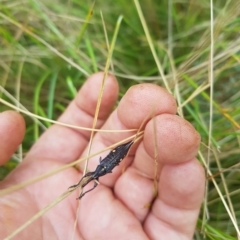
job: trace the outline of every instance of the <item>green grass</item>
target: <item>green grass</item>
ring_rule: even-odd
[[[236,230],[223,202],[224,198],[237,223],[240,222],[239,184],[240,180],[239,167],[234,165],[239,163],[240,127],[239,123],[240,113],[240,78],[240,3],[236,1],[214,1],[214,26],[210,20],[210,2],[205,0],[199,1],[174,1],[140,0],[143,16],[133,1],[124,0],[110,1],[76,1],[39,1],[35,0],[21,1],[0,1],[0,60],[0,84],[6,92],[0,91],[1,97],[12,104],[18,104],[9,97],[16,97],[27,110],[40,116],[55,120],[60,115],[89,75],[97,71],[104,70],[109,63],[109,70],[117,76],[121,90],[119,98],[123,96],[126,91],[131,85],[144,82],[153,82],[169,89],[177,99],[179,107],[179,114],[192,123],[201,134],[202,140],[199,156],[203,164],[209,159],[209,166],[206,171],[216,173],[223,169],[228,169],[214,178],[223,197],[221,200],[215,185],[209,180],[205,200],[196,229],[195,239],[231,239],[236,239]],[[27,131],[22,147],[23,153],[27,152],[45,128],[49,127],[51,123],[36,120],[25,116]],[[116,28],[117,21],[122,14],[123,20],[119,25],[119,29],[110,63],[109,50]],[[0,179],[16,165],[15,158],[0,168]],[[214,44],[211,48],[211,25],[214,29]],[[0,104],[0,112],[7,109],[6,105]],[[211,64],[215,65],[211,77]],[[215,53],[211,59],[211,49]],[[142,27],[146,21],[146,29]],[[212,128],[208,129],[211,121]]]

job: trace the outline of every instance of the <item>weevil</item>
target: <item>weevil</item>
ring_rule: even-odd
[[[112,173],[112,171],[115,167],[119,165],[120,162],[124,159],[128,152],[134,141],[130,141],[117,147],[110,152],[104,159],[99,158],[99,164],[96,168],[95,171],[86,173],[81,179],[78,183],[68,188],[74,188],[78,187],[83,180],[86,179],[86,181],[82,184],[82,188],[83,188],[90,182],[94,180],[94,187],[85,192],[80,195],[77,199],[81,199],[86,193],[91,191],[95,188],[96,188],[98,184],[97,182],[99,178],[109,173]]]

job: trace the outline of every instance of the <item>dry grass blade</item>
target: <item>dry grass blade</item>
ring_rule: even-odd
[[[227,204],[221,191],[218,186],[218,185],[215,180],[216,179],[212,178],[211,179],[218,193],[225,208],[230,218],[237,233],[238,237],[240,237],[240,230],[239,230],[237,222],[236,223],[235,219],[232,214]],[[209,168],[208,167],[207,163],[204,158],[201,152],[199,150],[199,155],[202,162],[207,170],[208,175],[211,176],[212,176],[212,174]]]
[[[141,20],[142,25],[145,32],[146,37],[150,48],[155,61],[161,77],[167,90],[171,93],[171,90],[169,86],[163,71],[161,64],[159,60],[152,40],[146,23],[144,16],[142,12],[141,7],[138,0],[134,0],[134,2],[136,6],[137,11],[139,15],[140,20]]]
[[[112,56],[117,36],[121,22],[123,18],[124,17],[120,16],[117,22],[116,28],[114,34],[112,42],[110,47],[104,72],[103,80],[102,81],[99,93],[97,104],[95,111],[92,127],[93,131],[91,131],[91,133],[87,151],[87,156],[89,156],[90,155],[93,138],[94,134],[94,130],[96,127],[99,114],[100,107],[103,95],[105,83],[108,73],[109,68],[111,61]],[[76,229],[78,217],[77,218],[78,215],[80,203],[78,205],[77,212],[74,225],[72,240],[74,237]],[[85,163],[83,175],[85,175],[87,171],[89,157]],[[82,190],[81,188],[81,192],[82,194]]]
[[[84,157],[73,162],[65,165],[49,172],[36,177],[26,181],[13,186],[2,190],[0,190],[0,197],[13,192],[27,186],[46,178],[51,176],[57,173],[74,166],[79,163],[91,157],[93,157],[107,150],[113,149],[114,148],[120,144],[121,144],[127,141],[131,140],[135,138],[135,135],[134,135],[123,140],[104,149],[96,153],[92,154],[88,157]],[[139,135],[144,133],[140,131]]]
[[[1,102],[5,105],[15,110],[25,114],[31,117],[42,120],[52,123],[67,127],[71,128],[85,130],[85,131],[102,132],[132,132],[137,131],[137,129],[121,130],[106,130],[98,129],[88,128],[77,126],[67,124],[57,121],[52,120],[47,118],[42,117],[25,110],[19,108],[13,105],[2,99],[0,99],[0,103]]]

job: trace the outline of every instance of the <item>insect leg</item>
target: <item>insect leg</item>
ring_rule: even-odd
[[[83,193],[81,193],[81,195],[76,199],[81,199],[86,193],[91,191],[95,188],[96,188],[98,184],[97,181],[94,181],[94,185],[93,188],[92,188],[87,191]],[[96,180],[98,180],[97,178]]]
[[[79,186],[83,179],[89,176],[92,176],[93,173],[91,172],[86,173],[83,177],[82,177],[78,183],[69,187],[69,190],[71,188],[75,188]],[[91,180],[86,183],[85,183],[84,187],[88,182],[92,181]]]

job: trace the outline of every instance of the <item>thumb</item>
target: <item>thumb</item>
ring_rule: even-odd
[[[0,166],[4,164],[5,162],[9,160],[9,159],[16,150],[19,145],[22,141],[24,136],[25,130],[25,122],[23,118],[19,113],[12,111],[7,111],[0,113]]]

